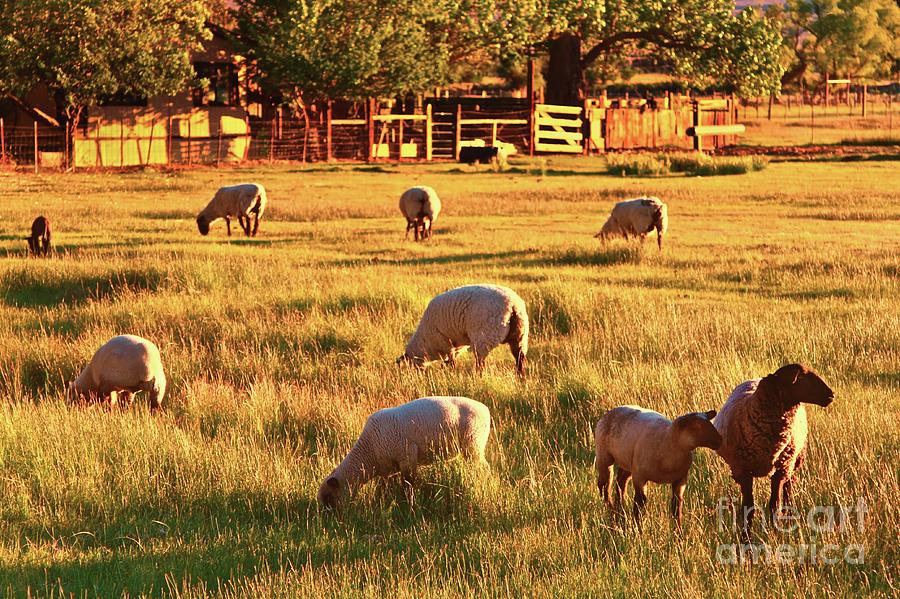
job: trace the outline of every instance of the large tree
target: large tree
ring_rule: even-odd
[[[889,76],[900,55],[900,9],[896,0],[787,0],[784,6],[776,5],[769,7],[768,14],[780,23],[784,36],[784,62],[786,69],[782,82],[788,84],[800,81],[811,71],[821,79],[829,75],[859,79],[873,79]]]
[[[447,82],[452,66],[483,50],[489,3],[476,0],[237,0],[235,15],[238,39],[260,71],[260,76],[268,88],[276,90],[300,104],[326,98],[358,98],[394,95],[420,91]]]
[[[57,103],[60,119],[74,128],[83,109],[116,94],[148,97],[179,92],[194,75],[190,60],[190,51],[197,48],[209,34],[204,25],[208,13],[205,2],[196,0],[4,0],[0,5],[0,95],[22,96],[37,86],[44,85]]]
[[[508,0],[505,4],[511,11],[502,11],[516,37],[537,51],[544,50],[549,53],[546,98],[551,103],[578,104],[585,93],[584,71],[598,60],[608,61],[617,57],[641,56],[650,53],[674,66],[676,73],[697,84],[712,83],[747,96],[778,89],[781,68],[778,58],[781,39],[776,24],[751,10],[736,12],[733,0],[536,0],[526,3]]]

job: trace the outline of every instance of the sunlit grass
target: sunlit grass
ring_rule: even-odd
[[[325,169],[290,166],[176,173],[0,175],[0,589],[11,595],[351,596],[612,595],[895,595],[896,561],[900,386],[900,209],[894,196],[900,182],[895,163],[772,163],[763,171],[728,177],[621,177],[607,175],[602,159],[551,158],[514,162],[511,172],[461,171],[454,165],[385,166],[377,173],[350,166]],[[799,359],[816,368],[837,392],[829,409],[810,408],[811,445],[795,501],[802,508],[866,500],[872,511],[863,531],[827,534],[819,541],[866,546],[865,565],[719,566],[714,548],[737,537],[716,527],[716,501],[739,494],[724,463],[708,450],[698,450],[687,491],[684,530],[673,531],[667,512],[668,489],[651,486],[648,518],[640,532],[607,511],[593,482],[591,426],[610,407],[634,402],[670,415],[719,407],[735,384]],[[372,411],[428,394],[463,394],[488,404],[494,420],[486,474],[455,460],[424,471],[412,495],[397,481],[369,484],[342,515],[322,513],[314,502],[318,483],[345,454]],[[429,299],[443,290],[473,281],[509,284],[523,296],[531,314],[530,378],[517,382],[510,353],[498,347],[481,377],[468,355],[455,367],[401,373],[394,363]],[[124,412],[65,406],[61,390],[105,339],[129,331],[158,343],[170,383],[161,414],[152,417],[144,403]],[[219,184],[246,180],[265,183],[272,203],[256,239],[226,238],[222,224],[202,239],[192,218]],[[623,242],[602,246],[593,238],[615,201],[643,194],[657,195],[669,204],[670,227],[664,252]],[[396,199],[406,187],[424,182],[438,189],[445,206],[430,243],[405,242]],[[38,212],[51,218],[58,253],[48,261],[25,257],[23,235]],[[810,542],[806,529],[800,534],[760,533],[771,544]],[[765,502],[769,485],[757,481],[757,502]]]

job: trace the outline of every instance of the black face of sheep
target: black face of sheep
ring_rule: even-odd
[[[715,450],[721,447],[723,439],[711,422],[717,411],[712,410],[707,412],[690,413],[679,417],[673,423],[677,429],[687,431],[697,447],[706,447]]]
[[[205,236],[209,234],[210,228],[210,224],[203,216],[198,216],[196,220],[199,232]]]
[[[335,509],[339,507],[344,497],[343,488],[340,481],[336,477],[332,476],[327,479],[321,486],[318,492],[317,498],[320,504],[330,509]]]
[[[789,408],[801,403],[809,403],[823,407],[827,407],[834,400],[834,394],[831,388],[812,370],[801,364],[789,364],[779,369],[772,375],[785,408]]]

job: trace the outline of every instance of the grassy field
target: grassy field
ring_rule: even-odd
[[[274,167],[163,173],[38,175],[0,171],[0,592],[13,596],[393,596],[896,596],[900,584],[897,549],[900,446],[900,173],[895,162],[773,164],[759,173],[717,178],[625,178],[608,176],[602,160],[552,159],[521,165],[512,173],[473,171],[451,165]],[[674,531],[667,513],[669,489],[651,485],[648,515],[640,531],[608,511],[594,485],[591,427],[607,408],[634,403],[674,415],[720,407],[734,385],[799,360],[817,369],[837,393],[829,409],[810,407],[810,451],[795,498],[798,507],[868,504],[863,530],[758,532],[756,543],[862,545],[863,564],[720,564],[716,547],[737,542],[735,530],[718,526],[717,501],[740,495],[724,463],[710,450],[698,450],[688,484],[683,531]],[[495,420],[487,456],[492,471],[479,473],[456,460],[425,470],[411,495],[396,480],[369,484],[341,514],[324,513],[314,502],[319,483],[351,446],[370,412],[428,394],[463,394],[488,404]],[[516,288],[528,304],[532,325],[529,379],[520,384],[506,348],[496,349],[480,377],[468,355],[454,368],[399,372],[394,362],[432,295],[471,282],[495,282]],[[170,389],[157,417],[141,404],[125,412],[65,405],[61,392],[103,341],[125,331],[147,337],[160,345]],[[243,180],[260,180],[269,190],[270,204],[257,239],[227,238],[221,222],[203,239],[192,220],[219,185]],[[670,230],[665,250],[619,242],[602,248],[593,237],[615,200],[653,192],[669,204]],[[396,200],[406,186],[432,184],[446,206],[430,243],[405,242]],[[23,235],[39,212],[53,222],[57,255],[45,261],[25,257]],[[768,484],[757,481],[757,502],[767,500]]]

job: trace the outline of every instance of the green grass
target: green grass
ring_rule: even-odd
[[[454,172],[455,165],[406,165],[375,171],[287,166],[160,173],[41,175],[0,173],[0,593],[39,596],[468,596],[895,596],[899,582],[897,565],[900,356],[900,208],[895,199],[900,177],[894,163],[772,163],[765,171],[730,177],[624,178],[606,175],[601,159],[553,158],[515,164],[511,172]],[[636,403],[670,415],[719,407],[735,384],[799,359],[816,368],[837,392],[832,407],[810,409],[811,444],[795,501],[800,508],[866,500],[870,509],[863,531],[758,533],[769,544],[808,542],[864,545],[863,565],[719,565],[714,548],[737,537],[716,527],[716,501],[739,495],[724,463],[708,450],[698,450],[687,488],[684,530],[674,531],[667,514],[668,489],[651,485],[648,517],[639,531],[607,511],[593,482],[591,428],[607,408]],[[343,514],[322,513],[314,502],[317,485],[352,445],[369,412],[428,394],[461,394],[488,404],[494,420],[486,474],[454,461],[421,471],[421,484],[409,495],[397,480],[369,484]],[[494,350],[481,377],[467,356],[455,367],[400,373],[394,363],[431,296],[449,288],[471,282],[497,282],[519,290],[531,314],[530,378],[518,383],[506,348]],[[124,413],[66,406],[62,388],[106,338],[126,332],[147,336],[159,345],[170,382],[162,413],[152,417],[143,403]],[[256,240],[226,239],[222,222],[204,239],[192,219],[218,185],[245,180],[264,182],[272,199]],[[602,246],[593,238],[615,201],[644,194],[658,195],[669,204],[670,229],[664,253],[624,241]],[[446,206],[430,243],[405,242],[396,198],[414,183],[435,186]],[[58,254],[48,261],[25,258],[23,235],[38,212],[51,218]],[[765,503],[769,485],[758,479],[756,501]]]

